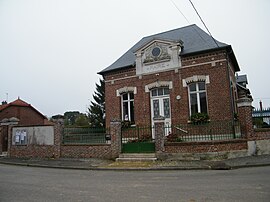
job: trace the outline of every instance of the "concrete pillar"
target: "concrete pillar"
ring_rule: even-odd
[[[254,131],[252,117],[252,98],[248,98],[244,97],[246,98],[240,98],[237,102],[238,112],[239,122],[240,120],[241,132],[243,136],[249,140],[252,140],[254,137]]]
[[[165,151],[164,143],[165,139],[165,132],[164,128],[165,122],[165,118],[163,117],[156,117],[158,118],[154,118],[154,123],[155,139],[155,147],[156,153],[161,153]]]
[[[121,152],[121,120],[117,119],[113,119],[115,120],[111,120],[110,125],[111,142],[112,158],[117,158]]]

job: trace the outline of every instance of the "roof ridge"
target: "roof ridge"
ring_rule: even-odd
[[[197,25],[196,24],[193,24],[189,25],[182,27],[177,28],[169,30],[154,34],[146,36],[140,39],[143,39],[155,36],[155,35],[159,35],[171,32],[181,29],[183,29],[194,26],[197,27]]]

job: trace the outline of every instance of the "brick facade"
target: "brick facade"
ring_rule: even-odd
[[[234,112],[232,104],[233,99],[230,87],[230,78],[235,84],[234,69],[229,64],[230,62],[227,58],[227,53],[224,51],[216,51],[206,54],[202,54],[195,56],[189,56],[181,58],[182,67],[180,67],[176,70],[173,70],[140,76],[136,75],[135,67],[119,71],[115,71],[104,75],[106,92],[105,96],[106,104],[106,124],[110,123],[111,118],[116,118],[121,119],[121,97],[117,95],[117,90],[126,87],[136,87],[137,91],[134,97],[134,105],[135,125],[151,125],[151,118],[150,93],[145,91],[145,86],[146,86],[157,81],[171,81],[173,86],[170,90],[170,99],[172,123],[173,124],[187,123],[190,117],[189,112],[189,107],[188,88],[183,86],[182,80],[197,75],[209,75],[210,84],[206,84],[208,111],[211,121],[229,120],[233,120],[233,116]],[[175,98],[180,95],[181,99],[179,100]]]

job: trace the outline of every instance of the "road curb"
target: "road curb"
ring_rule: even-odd
[[[260,164],[253,164],[241,165],[231,166],[226,164],[223,166],[211,166],[191,167],[179,167],[175,166],[161,167],[108,167],[104,166],[96,167],[86,167],[70,166],[50,165],[43,164],[25,163],[16,162],[0,161],[0,164],[10,165],[19,166],[34,167],[47,168],[62,169],[83,170],[97,170],[104,171],[108,170],[115,171],[164,171],[169,170],[167,171],[174,170],[228,170],[244,168],[253,167],[257,167],[270,166],[270,163]]]

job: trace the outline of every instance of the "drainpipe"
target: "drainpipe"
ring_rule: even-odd
[[[233,103],[234,101],[233,94],[231,86],[230,74],[229,70],[230,72],[229,67],[229,54],[233,53],[232,52],[232,50],[228,53],[226,53],[227,61],[227,66],[226,73],[227,71],[227,76],[229,83],[230,99],[230,107],[232,119],[233,121],[234,117],[235,109],[234,110]]]

